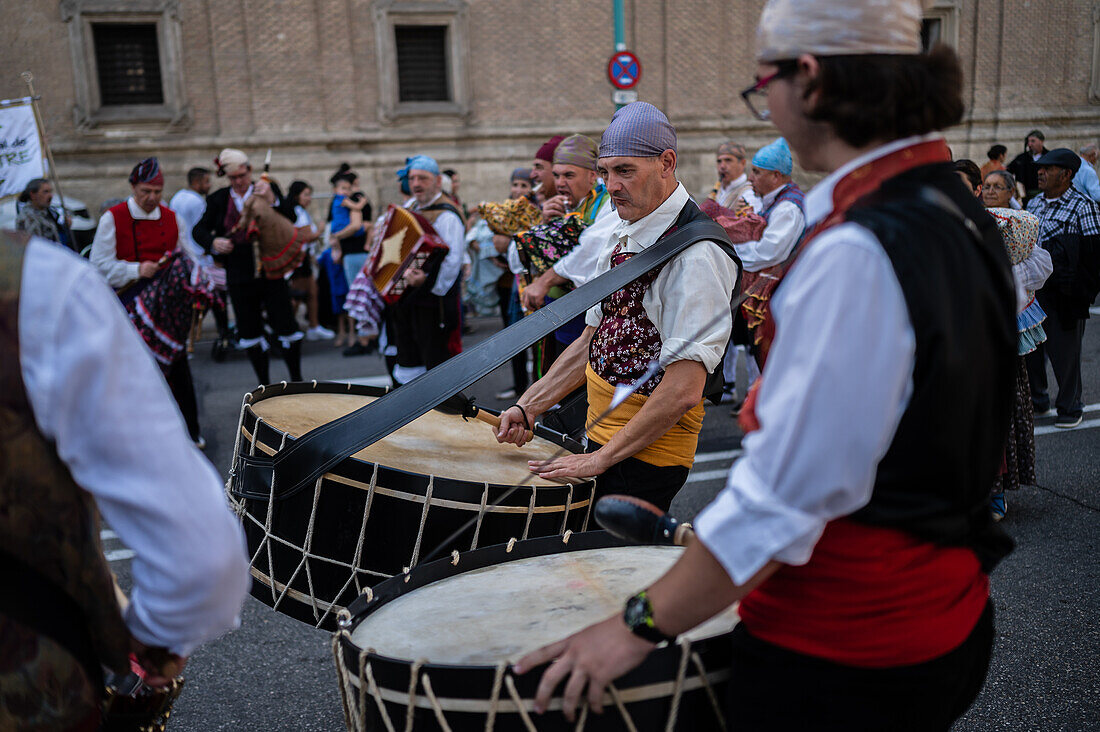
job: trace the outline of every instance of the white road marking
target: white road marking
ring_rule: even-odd
[[[101,530],[100,537],[102,541],[105,541],[118,538],[117,534],[113,530],[105,529]]]
[[[693,472],[689,475],[685,482],[688,483],[695,483],[721,479],[723,480],[727,477],[729,470],[724,468],[723,470],[717,470]]]
[[[1090,307],[1089,310],[1090,314],[1095,315],[1100,315],[1100,307]]]
[[[133,558],[135,555],[135,551],[128,549],[119,549],[105,552],[105,557],[108,562],[113,562],[125,560]]]
[[[733,459],[740,456],[744,452],[740,449],[733,449],[729,450],[706,453],[697,453],[695,457],[695,463],[710,462]]]

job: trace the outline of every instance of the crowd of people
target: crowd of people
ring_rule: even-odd
[[[380,351],[395,385],[406,384],[460,352],[464,316],[498,313],[507,326],[622,267],[640,276],[571,316],[515,360],[496,439],[523,447],[538,420],[585,433],[585,451],[529,464],[543,479],[595,478],[597,496],[625,492],[667,510],[692,468],[707,399],[731,403],[746,437],[725,489],[696,519],[697,538],[665,576],[627,601],[623,613],[519,660],[516,674],[554,659],[538,689],[537,712],[566,677],[562,710],[571,720],[583,693],[598,713],[605,685],[640,662],[649,651],[740,600],[728,702],[747,729],[802,728],[810,718],[838,729],[946,729],[975,699],[988,669],[994,634],[988,575],[1013,545],[996,524],[1006,513],[1005,491],[1035,481],[1033,418],[1054,408],[1055,426],[1072,429],[1082,420],[1081,343],[1090,305],[1100,290],[1100,219],[1095,147],[1048,150],[1038,129],[1009,164],[1005,146],[991,147],[986,165],[953,158],[941,131],[962,119],[961,71],[954,52],[943,46],[921,54],[919,1],[772,0],[760,18],[756,79],[741,95],[756,118],[773,121],[782,136],[753,152],[733,139],[716,147],[717,182],[706,196],[693,197],[678,177],[677,131],[662,111],[642,101],[619,108],[600,137],[554,134],[508,179],[508,198],[467,208],[459,196],[459,176],[424,154],[411,155],[393,183],[430,244],[390,282],[376,283],[376,269],[403,261],[393,209],[376,216],[350,165],[335,171],[326,225],[311,217],[312,185],[296,180],[284,191],[237,149],[222,149],[213,171],[195,167],[169,205],[162,203],[165,178],[156,157],[137,162],[128,178],[133,193],[102,213],[87,264],[47,244],[63,241],[45,180],[31,183],[19,222],[31,243],[3,234],[0,254],[6,263],[1,333],[13,342],[0,374],[6,386],[0,421],[22,440],[5,447],[4,498],[20,510],[0,513],[4,549],[15,572],[42,562],[19,539],[72,515],[68,527],[92,525],[93,502],[135,552],[135,600],[123,616],[115,607],[105,563],[87,531],[61,535],[45,574],[92,624],[86,638],[59,637],[16,601],[1,608],[0,629],[23,644],[54,638],[24,660],[47,680],[46,705],[71,727],[95,721],[96,662],[124,668],[127,651],[154,681],[171,675],[196,645],[234,625],[247,582],[240,532],[221,503],[219,479],[186,439],[203,446],[185,345],[199,315],[213,309],[221,346],[244,350],[260,383],[271,382],[270,355],[280,354],[290,380],[302,380],[302,339],[332,339],[350,357]],[[805,193],[792,178],[796,161],[826,177]],[[635,256],[684,247],[646,272]],[[742,357],[751,381],[742,400],[734,381]],[[153,543],[145,512],[155,499],[160,537]],[[42,489],[32,502],[11,488],[23,480]],[[61,324],[73,337],[23,325],[27,322]],[[132,373],[104,365],[122,354],[134,361]],[[21,713],[0,693],[0,720]],[[1048,359],[1058,385],[1052,402],[1045,376]],[[147,461],[163,481],[138,480]],[[21,695],[40,694],[23,674]],[[64,289],[49,298],[43,281]],[[228,184],[211,192],[212,174]]]

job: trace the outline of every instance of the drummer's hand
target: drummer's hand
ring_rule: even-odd
[[[550,660],[555,660],[544,673],[537,690],[535,709],[540,714],[546,710],[557,685],[568,676],[562,699],[563,715],[572,723],[575,719],[575,711],[586,686],[588,703],[594,713],[601,713],[604,691],[608,684],[639,665],[656,645],[632,634],[620,616],[616,615],[581,631],[559,642],[546,646],[523,657],[513,668],[515,674],[522,674],[535,667]]]
[[[523,415],[519,409],[509,407],[500,414],[500,426],[497,432],[496,436],[499,443],[511,443],[521,447],[527,442],[531,433],[528,428]],[[528,415],[532,425],[539,415],[532,414],[528,408]]]
[[[595,452],[567,455],[550,460],[542,461],[533,460],[529,462],[529,469],[541,478],[554,479],[587,479],[602,474],[611,466],[606,465],[600,450]]]
[[[418,287],[423,285],[427,278],[426,273],[419,269],[414,267],[411,267],[405,272],[403,277],[409,287]]]
[[[155,275],[159,267],[159,263],[155,261],[144,261],[139,264],[139,278],[150,278]]]
[[[180,675],[188,659],[174,654],[166,654],[165,649],[155,649],[148,646],[135,639],[131,638],[131,650],[145,673],[144,681],[149,687],[160,688],[168,686],[176,676]]]
[[[213,239],[212,246],[215,253],[220,254],[227,254],[233,251],[234,245],[230,239],[223,237],[217,237]]]

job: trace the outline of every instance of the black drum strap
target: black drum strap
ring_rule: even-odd
[[[477,346],[450,359],[440,368],[432,369],[405,385],[355,411],[312,430],[273,456],[240,454],[234,467],[233,493],[238,497],[261,500],[286,498],[311,485],[321,476],[346,458],[409,423],[475,382],[536,342],[643,275],[700,241],[713,241],[738,263],[738,259],[723,227],[700,213],[697,205],[690,199],[679,215],[675,231],[656,244],[487,339]]]

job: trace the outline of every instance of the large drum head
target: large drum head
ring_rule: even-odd
[[[620,612],[626,598],[655,581],[683,552],[677,547],[629,546],[602,531],[559,537],[550,537],[485,548],[427,564],[381,583],[351,605],[334,644],[346,715],[353,729],[386,729],[409,720],[413,729],[492,730],[573,730],[560,713],[560,697],[553,700],[546,715],[533,717],[533,699],[543,668],[515,677],[510,668],[523,654]],[[604,716],[589,715],[584,729],[614,730],[721,729],[721,701],[729,676],[730,632],[738,620],[733,607],[670,645],[653,651],[641,666],[618,680],[605,698]]]
[[[678,546],[621,546],[545,555],[515,560],[446,578],[394,599],[363,619],[350,635],[354,645],[391,658],[422,659],[431,663],[465,665],[494,665],[502,661],[516,661],[527,653],[622,611],[624,599],[653,583],[673,565],[684,550]],[[686,635],[693,641],[729,631],[738,620],[733,608]],[[441,613],[449,619],[440,624]]]
[[[490,426],[480,421],[466,421],[460,416],[434,411],[426,414],[354,455],[358,459],[413,473],[470,481],[503,484],[561,485],[562,481],[550,481],[532,477],[527,460],[548,459],[563,452],[560,447],[538,437],[522,448],[498,443]],[[374,401],[378,397],[351,393],[331,393],[313,392],[272,397],[255,403],[252,408],[256,415],[272,427],[294,438],[341,417]]]

